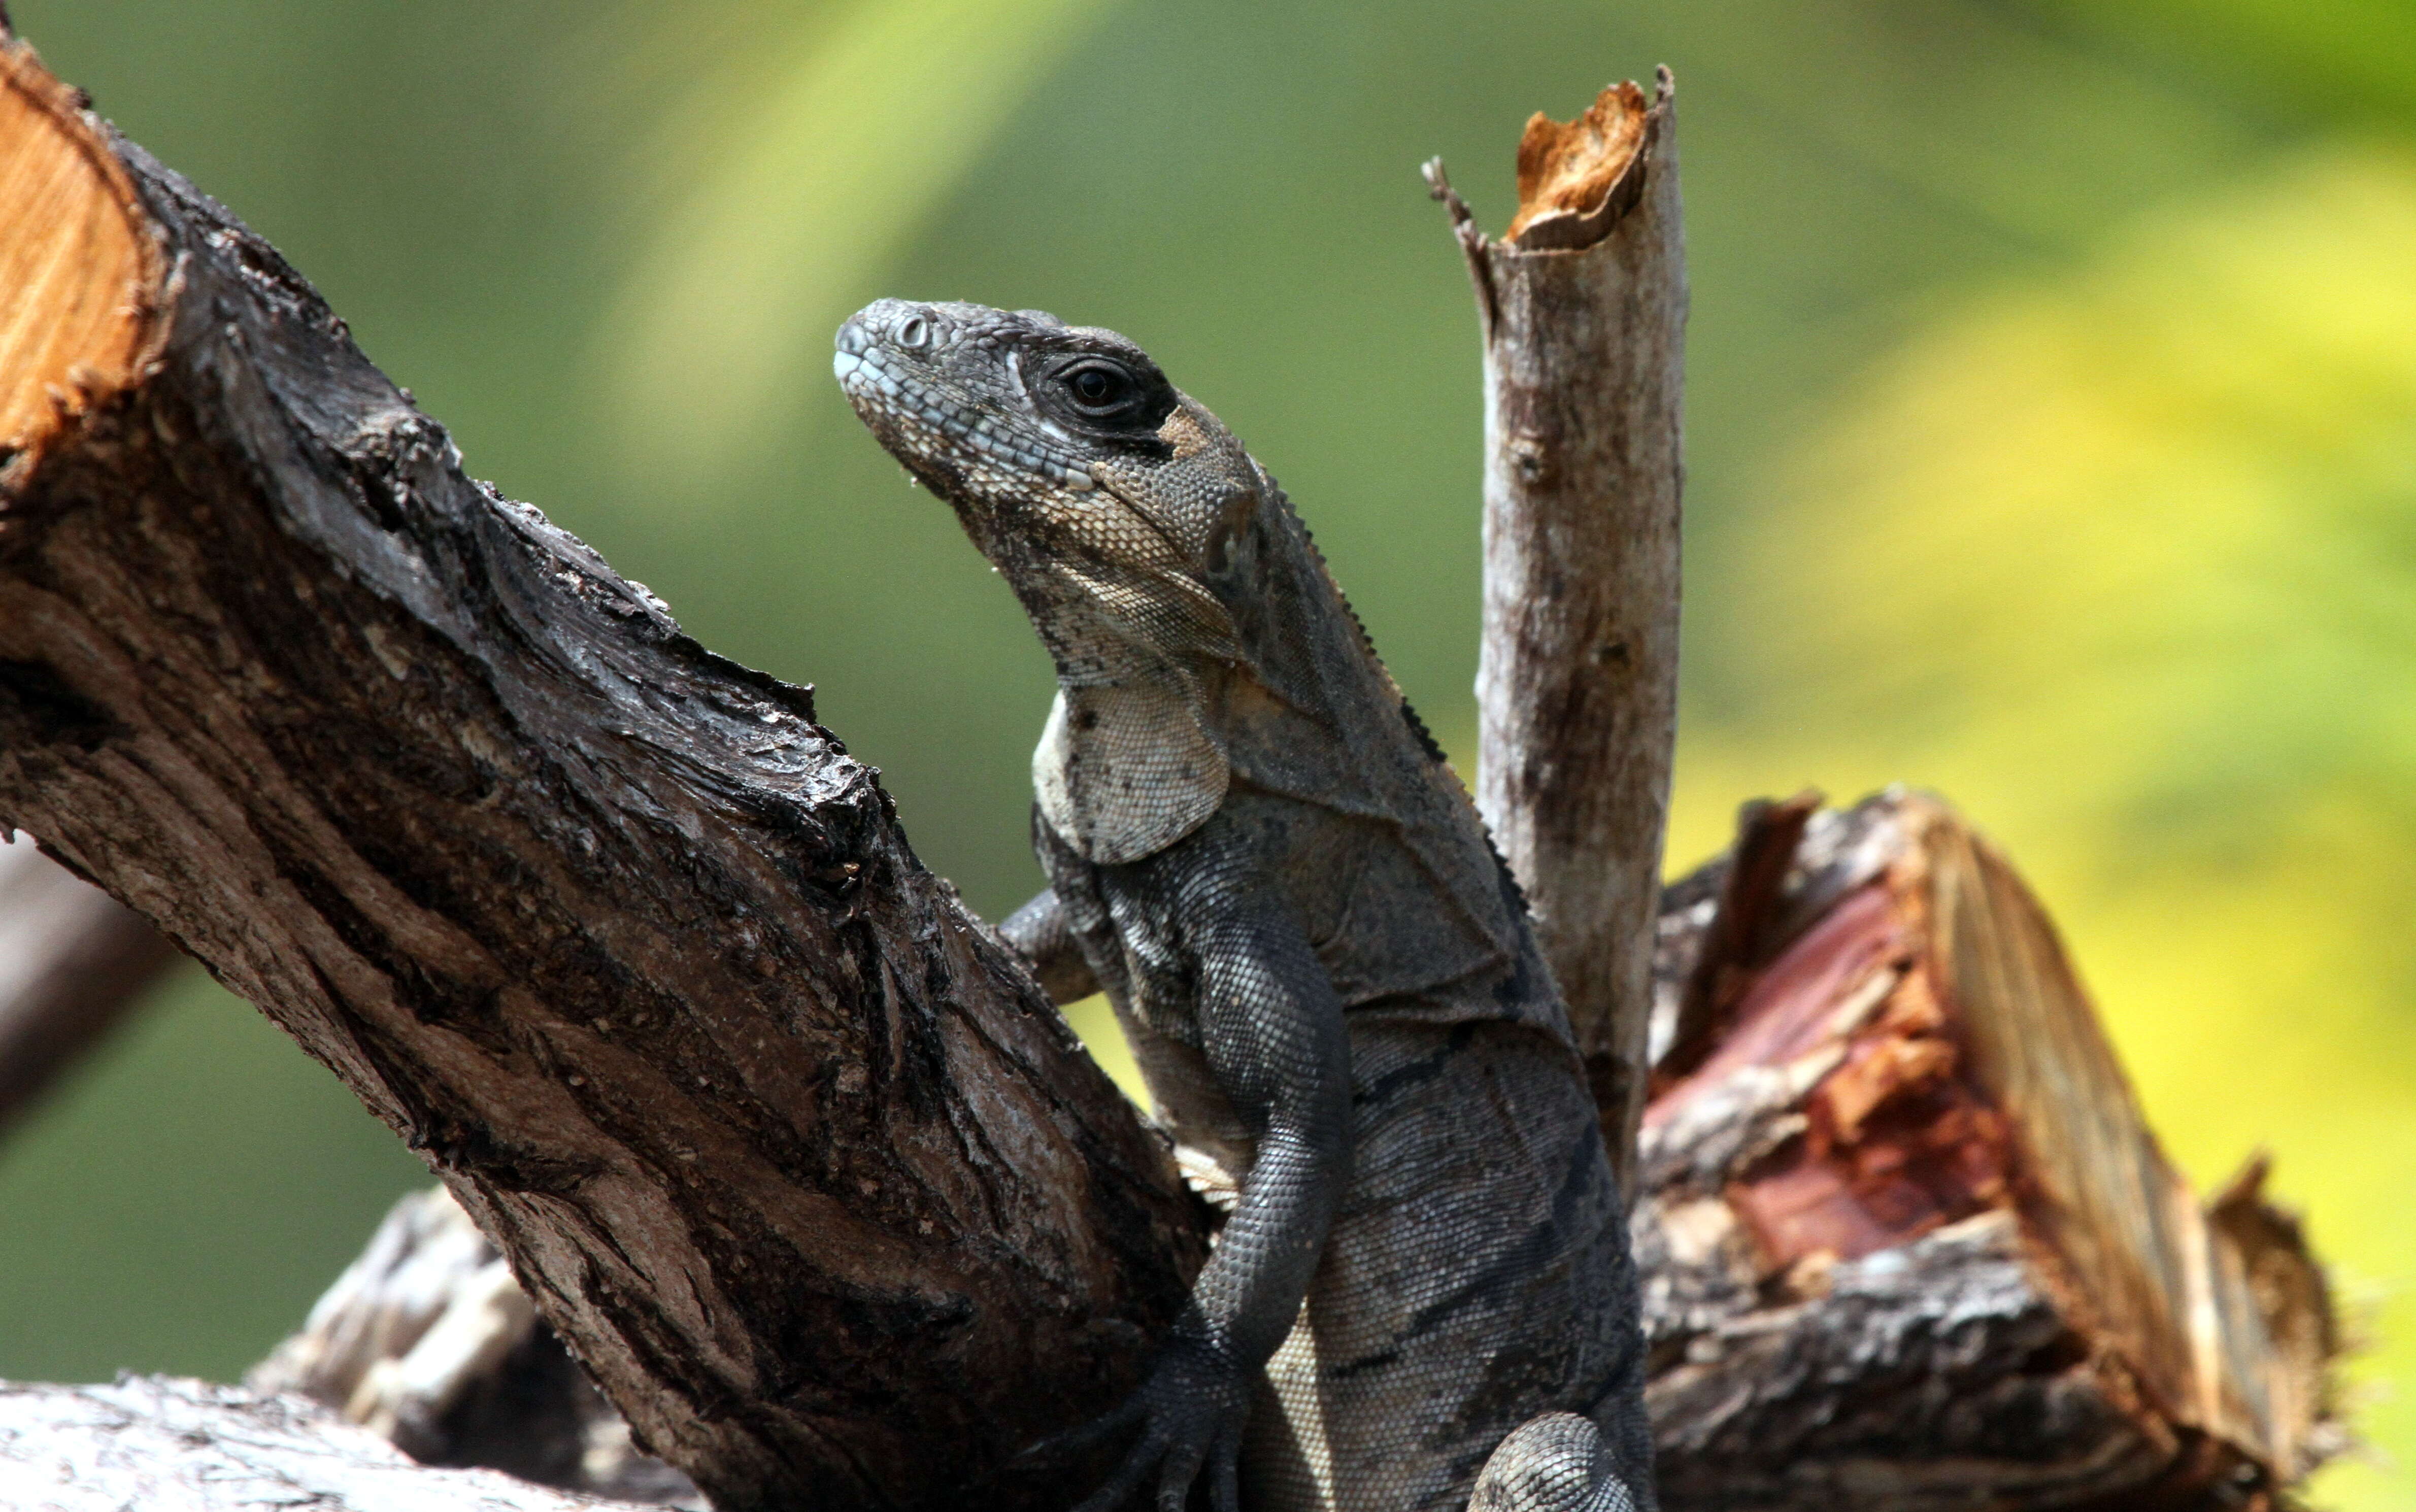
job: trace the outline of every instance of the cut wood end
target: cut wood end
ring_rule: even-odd
[[[1587,111],[1567,124],[1554,122],[1540,111],[1529,119],[1518,150],[1517,168],[1519,206],[1503,238],[1527,248],[1572,249],[1599,241],[1633,200],[1641,181],[1650,105],[1635,82],[1623,82],[1605,88]]]
[[[1718,1194],[1756,1253],[1759,1285],[1799,1293],[1798,1280],[1983,1217],[2015,1225],[2032,1259],[2031,1282],[2049,1296],[2082,1347],[2075,1363],[2114,1402],[2137,1383],[2141,1418],[2205,1434],[2284,1482],[2338,1451],[2344,1436],[2330,1399],[2339,1343],[2325,1277],[2295,1218],[2262,1200],[2263,1162],[2257,1161],[2204,1209],[2160,1151],[2046,915],[2003,857],[1941,802],[1909,793],[1869,801],[1885,810],[1885,855],[1816,915],[1734,963],[1715,1041],[1697,1065],[1665,1080],[1644,1115],[1648,1171],[1656,1143],[1759,1086],[1787,1115],[1769,1124],[1774,1142],[1741,1146]],[[1841,861],[1826,853],[1798,856],[1787,884],[1801,894]],[[1704,951],[1722,934],[1717,920],[1704,929]]]
[[[51,437],[106,395],[130,385],[147,358],[159,306],[165,257],[128,174],[82,94],[47,72],[28,44],[0,32],[0,466],[38,452]]]

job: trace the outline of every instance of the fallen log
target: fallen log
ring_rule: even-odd
[[[702,1507],[702,1498],[687,1476],[635,1448],[625,1421],[598,1393],[517,1287],[505,1258],[441,1186],[400,1200],[362,1252],[314,1307],[304,1325],[247,1374],[244,1386],[262,1398],[285,1393],[310,1399],[430,1465],[487,1467],[551,1487],[646,1504]]]
[[[637,1504],[566,1493],[488,1470],[433,1469],[416,1464],[377,1437],[297,1397],[263,1397],[236,1388],[159,1376],[127,1377],[108,1385],[65,1386],[0,1383],[0,1505],[18,1512],[638,1512]]]
[[[1659,1472],[1667,1507],[1937,1512],[1977,1504],[2026,1508],[2262,1508],[2345,1443],[2329,1387],[2337,1338],[2324,1278],[2293,1219],[2261,1201],[2257,1165],[2204,1207],[2159,1150],[2048,920],[2000,854],[1935,799],[1890,793],[1840,814],[1749,805],[1736,859],[1679,885],[1664,921],[1660,1036],[1673,1048],[1643,1120],[1636,1233],[1645,1287]],[[1684,1036],[1678,1020],[1711,980],[1721,1012],[1708,1030]],[[1781,884],[1730,886],[1747,866],[1776,869]],[[1753,910],[1715,921],[1718,901]]]

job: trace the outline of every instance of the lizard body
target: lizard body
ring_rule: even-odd
[[[1056,662],[1061,688],[1034,760],[1035,846],[1051,886],[1003,926],[1060,1003],[1104,988],[1132,1044],[1162,1119],[1231,1209],[1187,1308],[1132,1399],[1095,1429],[1137,1431],[1134,1448],[1084,1509],[1102,1512],[1145,1484],[1170,1512],[1202,1480],[1222,1511],[1457,1509],[1474,1496],[1488,1512],[1611,1512],[1653,1504],[1635,1281],[1623,1217],[1568,1023],[1515,887],[1462,790],[1379,661],[1284,495],[1224,427],[1123,338],[1031,311],[882,300],[842,326],[835,366],[849,399],[883,446],[944,499],[1014,589]]]

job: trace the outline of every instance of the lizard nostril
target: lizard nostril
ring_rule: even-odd
[[[898,326],[895,336],[896,343],[906,350],[919,350],[929,345],[930,338],[929,324],[923,316],[915,315],[908,318]]]

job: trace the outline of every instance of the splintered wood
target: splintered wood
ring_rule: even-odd
[[[2323,1278],[2292,1219],[2259,1201],[2255,1168],[2206,1211],[2159,1150],[2048,922],[2003,859],[1938,803],[1887,795],[1846,813],[1749,808],[1734,866],[1768,873],[1774,833],[1786,884],[1775,888],[1715,871],[1679,885],[1661,962],[1662,1039],[1682,1050],[1679,1019],[1716,982],[1722,1008],[1691,1065],[1669,1055],[1644,1118],[1638,1232],[1654,1362],[1652,1399],[1667,1506],[1896,1509],[1964,1506],[2198,1508],[2260,1506],[2340,1444],[2325,1390],[2336,1339]]]
[[[1538,111],[1528,121],[1517,153],[1518,210],[1503,237],[1528,249],[1582,247],[1593,241],[1632,204],[1641,180],[1650,107],[1640,88],[1631,81],[1606,87],[1588,110],[1568,123],[1559,123]]]
[[[0,33],[0,464],[35,448],[67,418],[128,380],[149,338],[149,312],[163,262],[140,213],[129,177],[85,121],[79,95],[42,70],[31,48]]]

